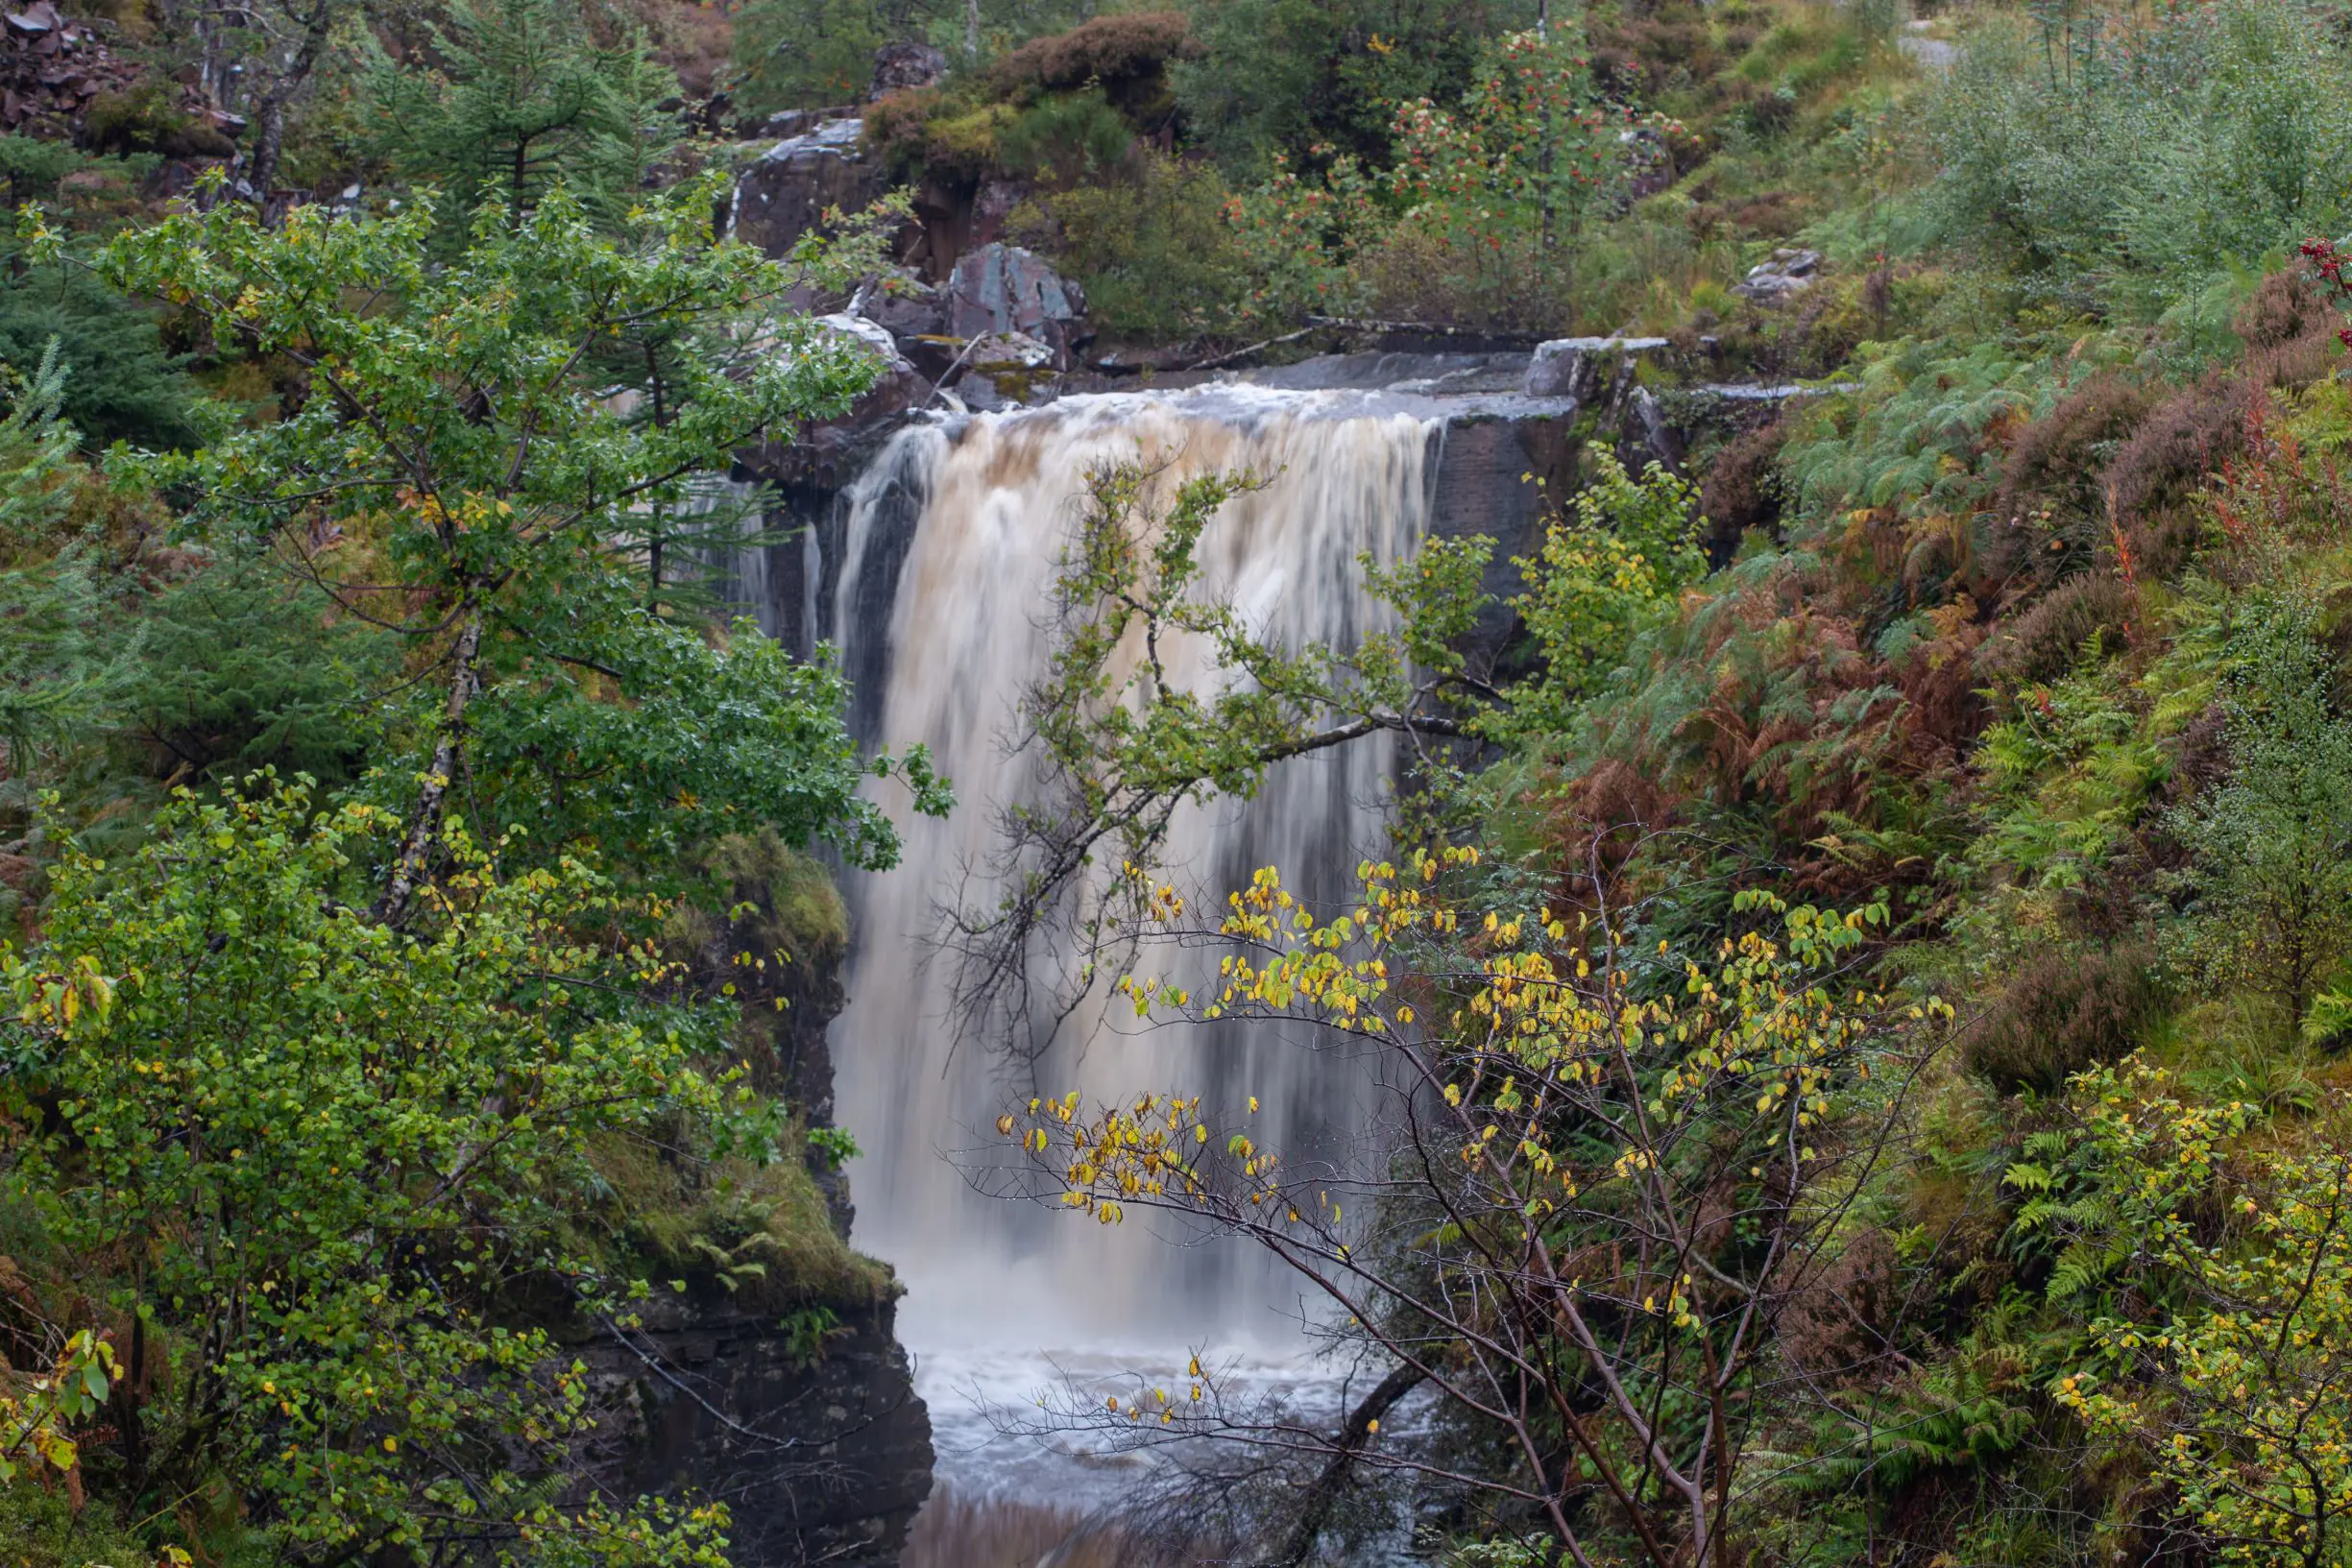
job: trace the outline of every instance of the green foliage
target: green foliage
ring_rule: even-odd
[[[1699,544],[1706,523],[1696,513],[1697,488],[1653,462],[1637,480],[1628,473],[1612,451],[1594,448],[1594,478],[1552,519],[1540,556],[1516,561],[1527,588],[1513,602],[1542,662],[1541,671],[1514,688],[1484,728],[1496,738],[1540,747],[1569,733],[1584,701],[1608,684],[1638,632],[1671,610],[1683,591],[1707,574],[1707,562]]]
[[[105,716],[138,677],[143,647],[135,624],[128,637],[109,634],[109,624],[122,619],[122,605],[77,549],[34,566],[0,572],[0,737],[7,745],[18,810],[32,804],[20,797],[26,783],[36,776],[42,757],[88,738],[88,728]]]
[[[2298,1024],[2328,972],[2352,949],[2352,723],[2340,714],[2334,663],[2315,641],[2312,607],[2282,595],[2256,595],[2233,618],[2227,644],[2230,778],[2171,815],[2169,824],[2193,855],[2189,878],[2193,900],[2185,929],[2189,958],[2213,981],[2254,987],[2271,996]]]
[[[832,1340],[848,1333],[839,1323],[837,1315],[832,1309],[820,1306],[797,1310],[784,1319],[788,1359],[804,1370],[816,1366],[824,1360]]]
[[[837,1169],[861,1152],[855,1138],[846,1130],[834,1127],[812,1128],[806,1137],[810,1148],[819,1154],[831,1169]]]
[[[1394,162],[1376,161],[1320,144],[1310,151],[1321,170],[1309,179],[1285,150],[1270,154],[1271,175],[1232,204],[1237,241],[1255,277],[1254,307],[1273,320],[1368,307],[1412,319],[1548,329],[1569,321],[1587,220],[1617,211],[1640,160],[1654,156],[1657,138],[1680,129],[1658,115],[1637,116],[1599,90],[1574,35],[1564,31],[1515,33],[1481,42],[1460,95],[1416,97],[1394,106]]]
[[[27,135],[0,136],[0,175],[7,180],[7,203],[12,208],[32,199],[54,196],[60,180],[87,161],[72,142],[44,140]]]
[[[2233,257],[2243,262],[2340,226],[2345,208],[2338,171],[2352,146],[2352,70],[2340,44],[2294,6],[2272,0],[2234,0],[2218,8],[2159,13],[2147,21],[2075,16],[2032,30],[2020,20],[2002,18],[1976,30],[1936,99],[1933,119],[1944,169],[1937,189],[1952,232],[2030,271],[2069,274],[2132,268],[2160,299],[2188,295]]]
[[[1810,412],[1782,456],[1786,472],[1807,517],[1827,532],[1851,509],[1899,505],[1913,515],[1959,509],[1990,483],[1994,472],[1980,436],[2000,416],[2034,407],[2043,392],[2037,357],[2007,344],[1989,342],[1959,349],[1934,340],[1868,346],[1857,358],[1858,387]]]
[[[63,374],[60,410],[91,446],[106,446],[119,440],[149,448],[184,448],[202,439],[201,415],[182,358],[164,351],[155,319],[75,263],[0,273],[0,361],[22,370],[40,364],[53,344]]]
[[[1474,0],[1434,7],[1390,0],[1201,0],[1194,7],[1195,34],[1206,48],[1204,58],[1180,65],[1175,74],[1177,92],[1195,133],[1238,180],[1260,178],[1275,153],[1303,157],[1317,146],[1384,164],[1391,146],[1394,105],[1423,98],[1451,102],[1467,89],[1485,40],[1534,22],[1536,7],[1528,0]]]
[[[501,880],[463,841],[429,930],[399,933],[352,908],[355,878],[400,823],[367,805],[313,818],[306,795],[263,784],[212,805],[183,797],[160,816],[153,841],[118,866],[71,854],[60,867],[42,946],[9,962],[21,1017],[9,1027],[12,1096],[56,1106],[55,1118],[14,1120],[9,1187],[60,1257],[100,1264],[109,1313],[133,1324],[116,1414],[128,1496],[185,1497],[226,1473],[244,1496],[247,1521],[289,1553],[372,1542],[485,1555],[543,1535],[560,1551],[617,1544],[629,1526],[608,1509],[551,1509],[535,1478],[560,1473],[595,1413],[583,1371],[544,1329],[513,1326],[506,1305],[524,1291],[613,1315],[631,1290],[557,1246],[560,1214],[588,1198],[591,1138],[724,1114],[720,1084],[692,1069],[693,1025],[629,1003],[638,961],[582,944],[573,932],[618,915],[608,888],[578,865]],[[714,1510],[644,1521],[639,1547],[615,1560],[715,1562]]]
[[[7,395],[8,412],[0,421],[0,543],[13,556],[44,541],[63,513],[68,498],[64,487],[74,446],[74,431],[61,416],[66,371],[59,362],[58,346],[53,339],[40,353],[31,375],[21,374],[12,363],[0,358],[0,390]]]
[[[856,793],[861,776],[901,764],[860,761],[841,725],[842,687],[827,663],[798,666],[748,626],[718,639],[647,611],[645,527],[686,505],[698,482],[741,445],[805,417],[839,413],[875,374],[865,352],[778,311],[787,274],[738,243],[711,244],[712,186],[684,185],[632,215],[618,241],[601,237],[583,205],[559,186],[521,218],[485,205],[464,255],[446,266],[431,262],[438,224],[429,202],[384,220],[337,218],[304,207],[272,229],[230,203],[121,236],[100,261],[123,284],[175,297],[255,355],[284,354],[329,390],[288,418],[145,467],[157,486],[196,497],[188,521],[229,548],[315,538],[320,496],[372,538],[371,560],[344,569],[330,557],[318,575],[345,613],[394,629],[431,676],[412,692],[378,788],[409,812],[413,830],[389,879],[385,910],[401,911],[431,866],[442,804],[462,762],[492,825],[528,824],[528,853],[548,857],[584,843],[656,876],[671,875],[682,841],[772,825],[789,841],[827,836],[856,864],[889,865],[898,845],[885,815]],[[656,363],[666,418],[637,419],[594,350],[658,315],[667,352]],[[927,809],[944,801],[919,754],[904,765]]]
[[[996,157],[1005,168],[1017,173],[1048,177],[1066,184],[1113,168],[1127,154],[1132,133],[1127,121],[1112,108],[1100,89],[1051,95],[1025,109],[996,135]]]
[[[651,59],[644,37],[632,30],[614,45],[598,44],[565,0],[461,0],[428,34],[436,68],[422,71],[415,61],[376,60],[368,83],[378,118],[375,148],[408,179],[445,187],[453,243],[463,236],[456,225],[477,201],[503,208],[515,223],[559,185],[609,229],[618,228],[652,167],[669,152],[677,130],[655,106],[678,93],[676,78]]]
[[[142,658],[114,703],[130,735],[158,752],[159,773],[211,783],[269,765],[287,777],[303,773],[330,787],[350,783],[361,771],[378,728],[379,707],[396,683],[398,654],[389,636],[360,620],[331,615],[331,601],[314,589],[286,584],[263,562],[231,558],[163,592],[143,620]]]
[[[670,1146],[632,1136],[599,1140],[592,1155],[600,1185],[595,1205],[578,1218],[579,1229],[596,1235],[594,1251],[609,1271],[641,1272],[653,1282],[715,1286],[726,1294],[732,1311],[762,1312],[830,1305],[865,1307],[895,1290],[887,1268],[852,1251],[837,1232],[831,1211],[809,1168],[783,1136],[758,1155],[681,1160]],[[758,1106],[758,1120],[774,1108],[771,1102]],[[759,1128],[747,1124],[741,1131],[760,1137]]]
[[[1119,339],[1162,342],[1230,330],[1240,319],[1250,281],[1226,211],[1228,193],[1213,168],[1143,151],[1135,155],[1131,181],[1086,183],[1038,196],[1011,219],[1024,242],[1052,255],[1057,267],[1082,282],[1091,321]]]
[[[2201,1219],[2198,1212],[2225,1172],[2219,1144],[2243,1124],[2243,1107],[2184,1104],[2161,1076],[2144,1069],[2087,1081],[2089,1140],[2107,1180],[2132,1197],[2116,1205],[2115,1242],[2145,1254],[2170,1311],[2099,1314],[2091,1324],[2091,1361],[2056,1384],[2055,1394],[2097,1435],[2120,1440],[2165,1484],[2169,1509],[2215,1546],[2219,1561],[2250,1565],[2289,1562],[2321,1568],[2352,1561],[2343,1523],[2352,1509],[2352,1149],[2330,1138],[2307,1149],[2259,1151],[2243,1178],[2230,1183],[2227,1228]]]
[[[88,1568],[92,1564],[130,1564],[152,1560],[148,1545],[103,1508],[74,1508],[64,1488],[16,1484],[0,1488],[0,1552],[22,1568]]]
[[[751,0],[737,12],[733,36],[738,93],[752,110],[842,105],[854,102],[869,84],[876,49],[908,34],[913,23],[913,8],[904,4],[877,4],[875,0]]]

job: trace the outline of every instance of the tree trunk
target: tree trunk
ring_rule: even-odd
[[[1401,1365],[1391,1371],[1347,1416],[1335,1452],[1300,1502],[1298,1514],[1279,1552],[1272,1558],[1273,1568],[1298,1568],[1306,1562],[1346,1484],[1357,1455],[1370,1435],[1371,1426],[1427,1376],[1419,1367]]]
[[[468,607],[453,654],[455,667],[444,719],[415,810],[388,886],[372,914],[380,924],[399,925],[404,920],[437,842],[447,793],[458,762],[465,712],[477,685],[476,670],[484,619],[479,607]]]
[[[265,207],[281,155],[286,109],[317,64],[336,15],[332,0],[321,0],[304,22],[302,40],[293,59],[261,97],[256,107],[254,145],[247,178],[257,199]]]

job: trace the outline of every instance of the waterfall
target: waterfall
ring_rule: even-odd
[[[803,565],[801,625],[830,632],[859,688],[861,736],[894,750],[924,742],[955,784],[959,805],[947,820],[912,819],[895,786],[882,786],[906,836],[905,862],[892,873],[846,878],[855,931],[845,1010],[834,1026],[838,1114],[863,1149],[852,1167],[857,1245],[893,1263],[908,1285],[901,1332],[918,1352],[987,1342],[1026,1350],[1277,1340],[1298,1298],[1260,1259],[1218,1244],[1169,1247],[1165,1225],[1135,1217],[1117,1231],[973,1190],[969,1162],[1003,1146],[992,1125],[1006,1092],[1003,1064],[949,1017],[947,959],[923,960],[943,900],[979,893],[958,881],[991,856],[998,807],[1023,799],[1031,764],[1008,750],[1022,695],[1045,666],[1055,561],[1072,533],[1089,467],[1140,456],[1170,485],[1203,471],[1245,469],[1274,477],[1268,489],[1232,499],[1201,537],[1202,585],[1282,641],[1350,645],[1390,614],[1362,593],[1359,553],[1393,562],[1416,545],[1427,519],[1435,422],[1324,395],[1222,389],[1214,393],[1072,398],[1044,408],[904,430],[879,454],[824,532],[837,560]],[[1260,1098],[1262,1139],[1304,1154],[1343,1160],[1365,1126],[1369,1088],[1362,1070],[1263,1024],[1140,1026],[1090,1005],[1072,1017],[1037,1066],[1038,1085],[1098,1097],[1177,1089],[1238,1114],[1247,1096]],[[1396,769],[1393,744],[1382,736],[1275,767],[1256,800],[1186,809],[1174,825],[1170,864],[1178,883],[1216,902],[1268,863],[1311,899],[1346,899],[1360,855],[1381,849],[1383,802]],[[1179,650],[1171,676],[1200,676],[1194,650]]]

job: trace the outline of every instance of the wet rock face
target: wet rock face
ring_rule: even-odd
[[[775,440],[739,453],[739,459],[768,481],[788,486],[811,485],[833,490],[849,483],[872,449],[909,412],[928,401],[934,383],[905,357],[890,330],[862,313],[842,312],[816,319],[825,329],[856,340],[879,361],[879,377],[843,416],[810,422]]]
[[[597,1384],[629,1414],[606,1426],[625,1446],[610,1473],[623,1493],[683,1491],[726,1505],[732,1516],[729,1557],[738,1568],[892,1568],[912,1519],[931,1490],[934,1454],[928,1413],[913,1390],[909,1362],[895,1338],[892,1305],[833,1311],[833,1317],[730,1315],[724,1299],[650,1302],[643,1328],[622,1343],[607,1339],[584,1356]]]
[[[594,1480],[621,1495],[651,1493],[725,1503],[732,1514],[730,1558],[737,1568],[890,1568],[933,1481],[929,1414],[912,1387],[910,1362],[894,1337],[894,1306],[888,1299],[776,1307],[707,1284],[682,1294],[662,1291],[643,1305],[643,1326],[620,1334],[609,1327],[581,1346],[603,1409]],[[801,929],[779,924],[779,880],[788,869],[775,853],[753,844],[719,861],[740,916],[708,932],[689,959],[697,989],[715,999],[722,982],[740,989],[743,1052],[756,1087],[795,1106],[811,1126],[834,1125],[834,1068],[827,1028],[843,1005],[840,940],[815,922]],[[839,1172],[812,1154],[812,1168],[842,1236],[850,1226],[848,1193]]]
[[[861,147],[862,118],[830,119],[777,142],[740,176],[730,214],[731,233],[772,256],[784,257],[802,237],[821,228],[824,212],[834,206],[852,213],[873,205],[887,189],[886,174],[877,159],[866,157]]]
[[[947,331],[958,338],[972,339],[990,334],[1017,333],[1044,344],[1053,352],[1055,369],[1067,369],[1075,352],[1093,336],[1085,325],[1085,302],[1081,291],[1033,253],[1019,247],[995,242],[965,254],[957,263],[945,287]]]

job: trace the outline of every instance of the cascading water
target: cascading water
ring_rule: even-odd
[[[907,1285],[900,1336],[934,1374],[991,1371],[996,1388],[1020,1396],[1045,1352],[1166,1355],[1189,1345],[1276,1356],[1297,1353],[1298,1292],[1254,1253],[1173,1233],[1138,1216],[1117,1229],[978,1191],[970,1174],[1003,1149],[992,1124],[1010,1088],[1003,1060],[951,1017],[949,956],[925,961],[945,901],[993,901],[994,890],[968,882],[998,848],[999,811],[1033,787],[1031,760],[1012,751],[1023,695],[1046,666],[1055,560],[1071,537],[1090,467],[1140,457],[1168,486],[1203,471],[1249,470],[1272,483],[1229,502],[1201,536],[1201,585],[1283,643],[1350,646],[1390,614],[1364,594],[1359,555],[1389,563],[1411,551],[1426,526],[1439,422],[1347,395],[1226,387],[1171,396],[1105,395],[899,432],[842,498],[823,534],[837,559],[795,561],[801,628],[831,635],[860,692],[854,721],[863,739],[895,750],[925,743],[957,788],[957,810],[943,821],[911,817],[901,791],[884,787],[907,840],[899,870],[846,879],[854,933],[845,1010],[833,1027],[838,1115],[864,1150],[852,1166],[857,1245],[894,1264]],[[1072,1015],[1034,1068],[1037,1087],[1098,1098],[1178,1090],[1238,1118],[1254,1094],[1262,1139],[1302,1158],[1346,1163],[1370,1116],[1369,1077],[1320,1041],[1284,1038],[1270,1025],[1143,1025],[1092,1004]],[[1393,743],[1378,736],[1274,767],[1255,800],[1185,809],[1173,827],[1169,867],[1179,885],[1216,901],[1268,864],[1311,901],[1346,900],[1359,856],[1380,849],[1383,804],[1397,766]],[[1174,681],[1200,685],[1199,649],[1172,653]]]

